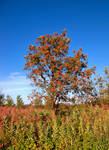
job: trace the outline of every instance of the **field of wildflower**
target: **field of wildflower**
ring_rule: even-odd
[[[83,105],[69,106],[63,105],[58,115],[55,115],[54,111],[52,109],[44,108],[38,108],[31,106],[23,108],[18,108],[14,106],[13,107],[1,106],[0,109],[0,150],[56,150],[108,150],[109,148],[109,106],[102,104],[101,106],[97,105],[81,104]]]

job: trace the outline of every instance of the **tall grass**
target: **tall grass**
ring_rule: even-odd
[[[15,107],[0,107],[0,149],[3,150],[30,150],[28,149],[35,150],[108,150],[109,148],[109,107],[106,105],[102,105],[101,107],[97,105],[96,106],[88,105],[80,105],[75,107],[71,106],[70,106],[68,110],[64,109],[62,110],[58,116],[55,115],[53,110],[50,109],[48,110],[44,108],[40,109],[41,108],[30,107],[23,109],[19,109]]]

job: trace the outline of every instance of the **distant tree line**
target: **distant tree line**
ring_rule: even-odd
[[[17,103],[15,104],[11,96],[9,95],[8,94],[5,99],[5,96],[5,95],[1,93],[0,94],[0,106],[18,106],[16,107],[20,108],[24,107],[24,103],[22,97],[19,95],[16,97]]]

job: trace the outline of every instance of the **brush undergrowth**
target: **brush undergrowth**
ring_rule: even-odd
[[[0,107],[0,149],[3,150],[59,150],[108,150],[109,148],[109,108],[107,105],[97,106],[99,105],[94,106],[90,105],[79,105],[77,106],[69,106],[69,110],[63,109],[58,115],[58,116],[55,115],[53,110],[48,110],[45,108],[39,108],[31,107],[20,109],[19,109],[15,107]]]

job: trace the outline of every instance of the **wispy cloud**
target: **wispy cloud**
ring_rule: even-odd
[[[30,80],[25,77],[27,76],[20,74],[22,73],[17,72],[14,72],[10,73],[8,77],[2,81],[0,81],[0,88],[5,95],[9,95],[12,96],[12,97],[16,103],[16,99],[17,95],[21,95],[24,100],[25,103],[28,103],[27,96],[31,93],[32,89],[30,85]]]
[[[28,89],[26,86],[25,88],[21,88],[9,89],[5,90],[5,92],[11,93],[12,92],[16,92],[25,90],[29,90]]]
[[[16,85],[22,85],[29,84],[30,83],[28,79],[26,79],[26,76],[22,75],[21,74],[17,72],[16,74],[16,72],[14,73],[9,74],[9,75],[5,80],[1,81],[0,82],[0,86],[10,86],[13,85],[11,86]]]
[[[10,73],[9,77],[13,77],[17,75],[21,75],[20,74],[19,72],[14,72]]]

